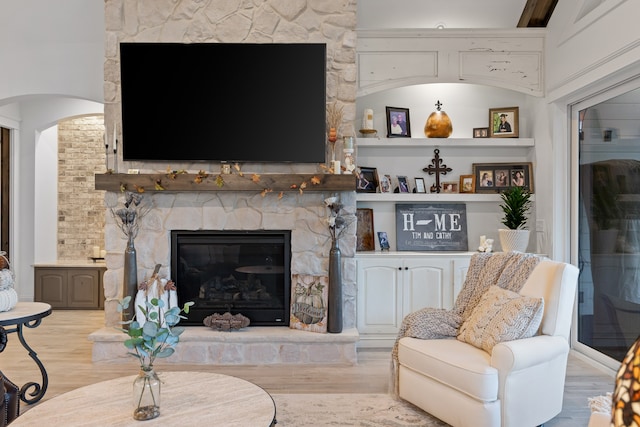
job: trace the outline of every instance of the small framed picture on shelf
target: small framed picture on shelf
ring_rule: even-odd
[[[387,137],[411,137],[410,125],[409,108],[404,108],[392,107],[386,106],[387,132]]]
[[[460,181],[459,185],[460,193],[474,193],[475,189],[475,177],[472,173],[471,175],[461,175],[460,177]]]
[[[415,180],[415,185],[414,192],[419,193],[426,193],[426,190],[424,178],[416,177]]]
[[[489,128],[485,128],[474,128],[473,131],[473,138],[488,138],[489,136]]]
[[[522,163],[473,163],[473,173],[475,181],[475,193],[499,193],[511,187],[518,186],[526,188],[530,193],[534,193],[532,163],[528,162]]]
[[[489,136],[494,138],[501,137],[508,137],[515,138],[519,136],[519,107],[507,107],[503,108],[493,108],[489,110]]]
[[[444,193],[458,193],[459,191],[459,184],[460,183],[451,181],[452,182],[445,182],[441,183],[441,192]]]
[[[398,192],[401,193],[409,193],[409,185],[406,176],[397,176],[398,182]]]
[[[377,169],[369,167],[359,167],[358,170],[357,186],[356,191],[366,193],[375,193],[377,189],[378,185]]]
[[[378,232],[378,236],[380,247],[382,251],[388,251],[390,248],[389,240],[388,237],[387,232],[381,231],[383,232]]]
[[[380,175],[379,178],[379,188],[381,193],[389,193],[392,191],[391,186],[391,179],[390,175],[386,174],[384,175]]]
[[[371,251],[375,250],[374,231],[373,209],[367,208],[356,208],[357,229],[356,230],[357,244],[356,251]]]

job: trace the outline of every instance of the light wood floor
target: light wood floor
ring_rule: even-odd
[[[137,366],[133,358],[130,363],[106,364],[95,364],[91,362],[91,343],[87,338],[88,334],[103,326],[103,311],[87,311],[55,310],[50,316],[45,318],[40,326],[34,329],[24,328],[25,339],[45,365],[49,378],[49,385],[43,401],[73,389],[100,381],[137,373]],[[161,371],[193,370],[209,371],[236,376],[255,383],[271,393],[387,393],[390,358],[388,349],[362,349],[358,354],[359,363],[355,366],[286,365],[282,366],[221,366],[170,364],[157,358],[156,367]],[[579,357],[570,356],[565,389],[564,409],[560,415],[545,425],[549,427],[586,427],[590,413],[586,398],[612,391],[613,378],[610,374],[594,368]],[[0,354],[0,370],[16,384],[21,385],[30,381],[40,382],[39,370],[17,339],[16,334],[11,333],[5,351]],[[21,411],[28,410],[28,406],[22,404]]]

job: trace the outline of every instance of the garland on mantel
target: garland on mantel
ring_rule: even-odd
[[[288,187],[292,190],[298,190],[302,195],[309,185],[315,186],[322,183],[321,175],[316,174],[300,183],[291,183]],[[246,176],[237,162],[232,166],[236,176],[256,184],[260,184],[262,179],[260,174],[254,173]],[[119,186],[120,192],[135,191],[142,194],[146,191],[145,187],[141,185],[133,184],[133,189],[128,188],[128,183],[121,182]],[[173,170],[168,166],[164,176],[169,180],[176,180],[179,175],[188,174],[187,170]],[[211,174],[203,170],[199,170],[192,181],[196,184],[201,184],[209,179]],[[156,178],[154,182],[154,191],[165,191],[166,189],[162,178]],[[224,173],[216,174],[214,182],[217,187],[222,188],[225,184]],[[273,192],[273,189],[269,187],[263,187],[260,193],[263,198],[269,193]],[[284,196],[284,191],[281,190],[278,195],[278,200]],[[114,171],[109,169],[106,174],[113,175]],[[326,169],[326,165],[320,165],[320,167]],[[230,171],[229,175],[233,174]]]

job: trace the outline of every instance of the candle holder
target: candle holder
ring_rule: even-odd
[[[356,149],[355,137],[351,136],[345,136],[343,139],[343,162],[346,173],[353,173],[356,167],[355,156],[355,147]]]

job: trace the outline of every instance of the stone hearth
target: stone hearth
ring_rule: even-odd
[[[306,364],[357,364],[356,344],[359,334],[355,328],[345,329],[341,334],[324,334],[295,330],[284,327],[249,327],[235,332],[220,332],[204,327],[187,327],[176,349],[176,353],[163,361],[170,363],[232,365]],[[104,328],[91,334],[88,339],[93,341],[93,362],[101,362],[118,363],[122,362],[131,363],[131,356],[127,355],[123,342],[126,335],[113,328]]]

